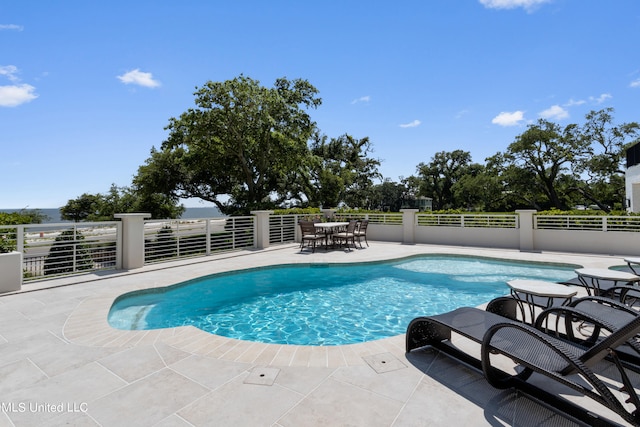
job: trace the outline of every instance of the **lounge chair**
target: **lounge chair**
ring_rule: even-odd
[[[536,317],[534,324],[537,329],[556,336],[582,345],[591,346],[601,339],[603,332],[610,333],[617,331],[633,318],[640,315],[638,311],[618,300],[606,297],[592,296],[587,296],[578,299],[574,299],[567,305],[557,305],[547,308],[541,303],[536,305],[539,309],[544,308]],[[487,304],[486,310],[511,320],[522,321],[527,318],[521,303],[511,296],[497,297]],[[636,371],[640,371],[640,345],[635,337],[625,345],[617,349],[618,355],[621,359],[634,365]]]
[[[302,235],[300,248],[302,252],[306,241],[308,246],[310,245],[312,249],[312,252],[315,252],[316,245],[318,241],[326,240],[326,236],[323,234],[317,234],[313,221],[299,221],[300,226]]]
[[[342,241],[350,251],[349,241],[353,244],[354,248],[356,247],[355,242],[355,229],[357,224],[357,220],[350,220],[347,226],[345,231],[341,231],[333,234],[332,237],[334,242],[341,245]]]
[[[354,233],[357,240],[361,248],[362,248],[362,239],[364,238],[365,242],[368,248],[367,233],[367,229],[369,221],[368,219],[365,219],[360,222],[359,223]]]
[[[615,412],[627,421],[635,425],[640,425],[640,402],[626,370],[618,358],[615,350],[640,332],[640,316],[632,316],[626,324],[622,325],[613,332],[590,347],[570,342],[543,332],[527,324],[507,319],[497,314],[474,308],[460,308],[451,312],[433,316],[416,318],[408,325],[406,337],[406,352],[425,346],[432,346],[453,357],[481,370],[490,384],[498,388],[514,387],[586,422],[593,423],[595,419],[584,409],[576,406],[556,393],[545,390],[526,381],[535,371],[581,393]],[[591,368],[607,356],[611,357],[625,391],[630,397],[626,402],[621,401],[608,386],[609,380],[604,381],[594,374]],[[476,357],[456,347],[451,340],[453,332],[481,345],[480,358]],[[506,356],[501,362],[512,360],[517,366],[516,372],[507,372],[495,366],[493,362],[502,356]],[[624,405],[630,401],[636,409],[630,410]]]

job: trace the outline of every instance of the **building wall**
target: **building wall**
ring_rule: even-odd
[[[625,187],[626,197],[628,205],[628,210],[631,212],[640,212],[640,164],[639,164],[628,167],[625,174]]]

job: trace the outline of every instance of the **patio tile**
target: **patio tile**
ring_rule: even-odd
[[[26,358],[0,367],[0,377],[2,380],[0,383],[0,396],[4,396],[13,391],[33,385],[48,378],[43,371]]]
[[[282,367],[276,379],[275,383],[283,387],[287,388],[304,395],[309,393],[323,382],[327,380],[335,370],[334,368],[320,368],[316,367],[312,368],[300,367]]]
[[[193,427],[193,425],[177,415],[175,414],[170,416],[155,424],[154,427]]]
[[[26,358],[39,353],[50,351],[51,348],[55,348],[66,344],[49,331],[42,331],[22,338],[14,337],[8,339],[8,342],[2,345],[2,352],[0,352],[0,366]]]
[[[62,343],[57,346],[55,351],[46,350],[30,355],[30,359],[43,371],[48,375],[52,377],[77,368],[104,357],[110,355],[119,350],[112,348],[99,348],[82,346],[78,346],[74,344]]]
[[[166,366],[162,358],[153,346],[142,346],[120,351],[98,360],[99,363],[127,382],[131,383],[155,372],[165,368]]]
[[[170,365],[171,369],[188,378],[210,389],[216,389],[224,384],[237,378],[245,378],[249,369],[251,369],[251,365],[221,360],[204,356],[193,355]]]
[[[192,401],[206,394],[208,389],[167,368],[143,379],[109,394],[91,403],[88,413],[101,424],[107,426],[150,426],[169,416]]]
[[[422,378],[423,374],[419,371],[415,369],[407,368],[384,373],[377,373],[368,366],[358,366],[360,367],[338,368],[331,376],[332,379],[358,387],[363,389],[395,400],[406,401]]]
[[[38,405],[63,405],[66,412],[68,406],[80,405],[85,402],[91,409],[92,402],[96,399],[120,388],[126,384],[120,379],[101,366],[96,363],[91,363],[73,370],[37,383],[30,387],[23,388],[7,394],[3,398],[3,402],[17,404],[34,405],[36,410],[27,410],[23,412],[13,412],[8,414],[15,425],[39,425],[61,414],[57,412],[39,408]]]
[[[301,402],[277,422],[284,427],[305,426],[391,426],[396,416],[403,406],[403,402],[387,398],[355,386],[330,378],[313,391]]]
[[[227,383],[190,405],[178,412],[179,415],[195,426],[208,426],[212,425],[227,426],[269,426],[273,424],[301,399],[302,395],[278,386],[267,387],[260,385],[244,384],[240,378]],[[297,426],[307,426],[310,424],[302,423]],[[216,415],[212,419],[212,414]]]
[[[97,427],[100,425],[94,421],[91,417],[84,413],[65,413],[44,422],[40,427],[59,427],[63,426],[84,427]],[[79,408],[75,408],[79,410]]]

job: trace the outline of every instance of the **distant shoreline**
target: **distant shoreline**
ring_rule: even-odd
[[[219,211],[217,207],[195,207],[191,208],[187,207],[180,219],[212,218],[225,216]],[[42,224],[58,223],[71,222],[73,221],[66,221],[61,219],[59,208],[28,208],[26,209],[0,209],[0,212],[10,213],[17,212],[24,210],[29,211],[36,210],[48,217]]]

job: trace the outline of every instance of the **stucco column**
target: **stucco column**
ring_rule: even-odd
[[[519,241],[520,251],[534,251],[534,241],[533,234],[534,226],[533,215],[538,211],[534,210],[516,210],[516,212],[519,216]]]
[[[258,249],[263,249],[268,248],[270,244],[269,239],[269,216],[274,213],[274,211],[268,210],[261,210],[259,211],[251,211],[250,213],[255,216],[255,231],[256,245]]]
[[[151,213],[128,213],[124,214],[115,214],[114,218],[122,220],[122,268],[126,270],[140,268],[144,266],[145,255],[144,232],[144,220],[151,217]]]
[[[325,218],[329,219],[333,218],[336,212],[336,209],[328,208],[321,208],[321,211]]]
[[[416,214],[420,209],[402,209],[400,210],[403,214],[403,244],[415,244],[415,230]]]

